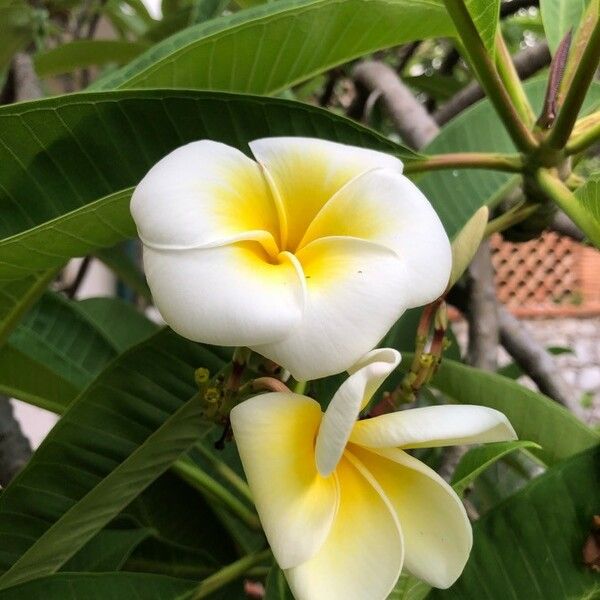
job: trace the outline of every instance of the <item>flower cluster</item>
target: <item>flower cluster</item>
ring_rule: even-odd
[[[246,346],[288,370],[298,380],[315,379],[348,370],[349,375],[323,413],[316,400],[286,391],[256,395],[233,408],[230,418],[238,449],[267,539],[297,600],[385,600],[404,568],[435,587],[448,588],[462,572],[472,545],[471,527],[460,499],[440,476],[410,454],[409,449],[515,439],[514,431],[502,413],[479,406],[435,406],[358,419],[375,393],[401,360],[394,349],[373,349],[405,310],[437,300],[448,284],[452,260],[449,241],[433,208],[415,185],[402,175],[402,162],[386,154],[315,139],[299,138],[266,138],[249,143],[256,161],[227,145],[205,140],[178,148],[153,167],[136,189],[130,207],[143,243],[146,274],[158,308],[168,324],[188,339],[221,345]]]

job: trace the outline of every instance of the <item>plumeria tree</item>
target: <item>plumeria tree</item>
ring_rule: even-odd
[[[275,1],[163,0],[159,18],[138,0],[85,2],[0,0],[0,394],[0,596],[1,600],[88,598],[366,600],[595,598],[599,592],[600,436],[572,413],[572,394],[548,354],[495,298],[488,238],[496,232],[513,241],[533,240],[548,228],[600,248],[600,198],[595,145],[600,139],[600,89],[594,80],[600,56],[599,0],[279,0]],[[58,414],[57,424],[33,455],[9,407],[12,397]],[[78,290],[92,260],[104,262],[119,280],[118,297],[79,299]],[[495,371],[499,340],[539,392]],[[448,321],[449,304],[469,321],[468,349],[462,355]],[[85,257],[71,279],[63,267],[74,257]]]

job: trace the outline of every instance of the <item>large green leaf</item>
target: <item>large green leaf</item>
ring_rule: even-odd
[[[539,450],[540,446],[532,442],[524,440],[515,440],[517,441],[500,442],[476,447],[469,450],[462,458],[454,471],[451,483],[456,492],[461,496],[469,485],[474,482],[477,477],[497,461],[516,451],[531,448],[535,448]]]
[[[334,66],[380,49],[419,39],[452,35],[454,28],[441,2],[436,0],[281,0],[214,20],[185,30],[165,40],[116,73],[108,76],[93,87],[104,89],[143,87],[171,87],[222,90],[266,94],[274,93]]]
[[[193,590],[196,585],[193,581],[168,577],[162,575],[127,573],[60,573],[3,590],[1,594],[2,600],[32,600],[40,597],[46,600],[123,600],[127,599],[160,600],[182,600]]]
[[[136,234],[128,208],[128,200],[131,190],[154,163],[176,147],[201,138],[214,139],[248,151],[247,143],[255,138],[277,135],[313,136],[378,149],[410,159],[414,154],[371,130],[321,109],[290,101],[212,92],[141,90],[90,94],[77,94],[0,108],[0,165],[0,237],[5,238],[0,243],[0,280],[24,277],[28,272],[62,264],[70,257],[85,254]]]
[[[117,299],[105,298],[91,299],[80,302],[69,301],[57,294],[47,293],[35,307],[27,314],[0,351],[0,392],[58,413],[62,413],[74,397],[98,375],[117,354],[149,336],[157,328],[131,306]]]
[[[563,38],[571,28],[574,32],[580,21],[589,0],[540,0],[540,4],[541,12],[544,28],[550,49],[554,53]]]
[[[590,219],[595,221],[600,225],[600,172],[594,172],[589,178],[585,183],[585,184],[578,189],[575,194],[578,199],[589,215]]]
[[[188,400],[195,392],[193,373],[199,365],[215,370],[222,364],[220,359],[203,347],[184,340],[165,329],[120,356],[72,404],[27,465],[0,496],[0,568],[5,572],[0,578],[0,587],[6,587],[55,572],[166,469],[207,430],[201,419],[201,405],[197,399]]]
[[[542,446],[541,450],[531,449],[531,453],[536,455],[547,464],[551,464],[599,443],[600,436],[581,422],[568,411],[545,396],[528,389],[512,380],[493,373],[482,371],[451,360],[443,360],[431,386],[440,390],[448,397],[458,403],[482,405],[497,409],[506,415],[515,429],[520,439],[533,441]]]
[[[495,36],[499,21],[500,7],[500,0],[464,0],[469,12],[486,48],[490,54],[494,54]]]
[[[463,169],[433,172],[420,179],[416,182],[433,204],[441,218],[450,236],[453,237],[467,222],[470,217],[483,205],[492,205],[502,198],[507,187],[517,177],[498,172],[483,170]],[[489,100],[485,99],[462,113],[445,126],[434,140],[424,150],[431,154],[454,152],[482,151],[487,152],[512,153],[516,151],[511,139],[498,118]],[[526,91],[534,107],[541,108],[546,85],[545,79],[535,79],[525,84]],[[600,102],[600,84],[594,84],[590,89],[581,113],[587,113]]]
[[[7,338],[17,325],[22,317],[44,292],[54,277],[56,272],[55,270],[50,270],[43,272],[37,272],[24,278],[7,282],[0,286],[0,346],[5,342]]]
[[[46,77],[70,72],[77,69],[109,63],[125,64],[147,49],[148,45],[143,43],[120,40],[76,40],[39,53],[34,58],[34,63],[37,73],[42,77]]]
[[[432,600],[467,599],[504,600],[508,598],[516,600],[561,600],[582,598],[593,589],[598,592],[598,575],[582,565],[582,547],[591,530],[593,517],[598,511],[598,491],[600,487],[600,447],[595,447],[553,467],[516,494],[488,513],[474,525],[474,545],[467,567],[458,582],[447,591],[434,591],[431,596]]]

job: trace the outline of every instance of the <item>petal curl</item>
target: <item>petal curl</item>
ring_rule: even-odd
[[[330,533],[320,550],[308,561],[286,571],[286,576],[296,599],[301,600],[325,599],[330,600],[385,600],[399,577],[403,560],[403,544],[400,526],[394,512],[374,479],[359,462],[350,455],[345,455],[336,471],[340,486],[340,505]]]
[[[349,378],[344,381],[333,397],[324,415],[316,440],[316,462],[319,472],[323,475],[328,475],[333,471],[341,458],[360,411],[365,407],[377,389],[400,362],[400,353],[393,349],[385,348],[371,351],[349,370],[351,374]]]
[[[323,478],[317,473],[314,458],[314,440],[322,415],[319,404],[310,398],[294,394],[270,393],[251,398],[231,410],[231,423],[242,462],[265,533],[278,563],[283,569],[293,567],[309,559],[320,549],[330,531],[338,505],[338,491],[335,477]]]
[[[219,244],[232,239],[260,239],[271,245],[270,252],[279,240],[279,223],[275,205],[260,166],[237,149],[209,140],[201,140],[178,148],[156,163],[135,189],[131,203],[131,211],[141,238],[148,245],[159,248],[180,248],[203,247]]]
[[[144,247],[144,262],[146,274],[156,305],[164,319],[177,333],[191,340],[220,345],[243,346],[280,339],[301,322],[304,302],[304,290],[301,269],[295,258],[287,253],[280,255],[280,264],[271,264],[262,247],[256,243],[246,242],[233,245],[213,248],[178,251],[158,251]]]
[[[327,238],[314,241],[296,254],[306,277],[306,303],[302,323],[284,339],[270,344],[254,345],[253,349],[288,369],[296,379],[303,380],[320,378],[346,370],[376,345],[405,310],[403,297],[406,280],[402,264],[395,253],[385,247],[365,241],[348,238]]]
[[[258,162],[262,164],[268,173],[275,188],[272,193],[278,196],[287,221],[287,235],[282,247],[291,251],[295,251],[308,225],[324,204],[345,184],[358,175],[374,168],[388,168],[401,172],[403,167],[402,162],[396,158],[384,153],[319,139],[298,137],[274,137],[255,140],[249,144],[252,151]]]
[[[461,501],[449,485],[434,471],[413,457],[400,450],[390,449],[371,451],[351,446],[351,450],[375,478],[397,514],[403,531],[405,546],[405,567],[415,576],[438,588],[447,588],[460,576],[468,558],[472,544],[472,529]]]
[[[479,443],[488,443],[517,439],[516,433],[507,418],[501,412],[487,407],[470,405],[439,405],[419,408],[391,413],[358,422],[352,432],[351,441],[362,446],[373,448],[382,448],[399,447],[406,448],[433,447]]]
[[[438,215],[418,187],[402,174],[388,169],[377,169],[365,173],[352,180],[337,192],[322,208],[308,227],[300,247],[318,238],[332,236],[349,236],[369,240],[386,246],[395,251],[404,265],[408,279],[404,294],[407,305],[411,307],[424,305],[438,298],[446,288],[451,270],[452,258],[450,243]]]

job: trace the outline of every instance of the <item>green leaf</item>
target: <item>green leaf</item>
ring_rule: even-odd
[[[110,63],[123,64],[130,61],[148,48],[148,44],[119,40],[76,40],[36,54],[34,58],[34,64],[39,77],[47,77],[71,72],[77,69]]]
[[[431,587],[422,581],[407,573],[403,573],[395,587],[386,600],[424,600],[427,596],[431,589]]]
[[[274,565],[269,572],[266,583],[264,600],[295,600],[290,590],[282,570],[276,565]]]
[[[443,222],[450,237],[454,237],[480,207],[485,205],[492,206],[504,196],[505,192],[519,177],[492,171],[463,169],[457,170],[440,171],[428,174],[416,182],[434,206]],[[507,153],[515,153],[515,147],[489,101],[485,99],[462,113],[446,125],[425,150],[429,154],[456,152],[458,148],[462,152],[477,151]],[[524,84],[526,91],[536,111],[541,108],[546,85],[545,79],[535,79]],[[600,102],[600,84],[596,83],[591,86],[581,114],[587,113]]]
[[[74,401],[26,466],[0,496],[0,568],[5,571],[0,580],[2,588],[50,574],[61,568],[71,557],[164,471],[207,430],[201,419],[201,405],[197,399],[187,400],[195,394],[193,373],[201,365],[215,372],[222,361],[205,348],[182,339],[166,329],[120,356]]]
[[[591,530],[593,517],[598,511],[598,491],[600,487],[600,447],[597,446],[555,466],[534,480],[522,490],[499,505],[474,524],[474,542],[471,556],[463,574],[456,584],[446,591],[436,590],[430,596],[431,600],[471,599],[504,600],[508,598],[538,600],[581,598],[593,589],[597,592],[598,575],[582,565],[582,547]]]
[[[3,345],[7,338],[19,322],[22,317],[40,297],[54,277],[56,273],[54,269],[43,272],[38,272],[21,279],[11,281],[0,286],[0,346]]]
[[[44,600],[64,600],[68,598],[76,600],[121,600],[133,598],[142,598],[146,600],[182,600],[197,584],[192,581],[151,574],[121,573],[60,573],[6,589],[2,591],[2,600],[31,600],[35,598],[44,598]]]
[[[481,38],[488,52],[492,55],[494,54],[496,29],[497,30],[500,12],[500,0],[465,0],[465,3]]]
[[[46,293],[26,316],[0,351],[0,391],[5,394],[61,414],[74,397],[97,376],[118,353],[141,341],[157,329],[153,324],[131,306],[119,300],[109,298],[91,299],[80,302],[70,301],[57,294]]]
[[[158,326],[143,315],[132,305],[118,298],[89,298],[71,304],[72,308],[86,315],[91,326],[104,335],[114,350],[116,355],[126,350],[157,332]]]
[[[118,245],[110,248],[106,248],[96,251],[95,256],[111,269],[118,279],[130,288],[134,293],[150,302],[152,298],[150,289],[147,283],[145,275],[134,261],[126,252],[122,245]]]
[[[554,53],[561,41],[570,29],[576,30],[589,0],[540,0],[540,7],[544,28],[550,49]]]
[[[0,237],[5,238],[0,243],[0,280],[25,277],[28,272],[60,265],[72,256],[81,256],[136,234],[128,206],[131,189],[161,157],[181,145],[202,138],[214,139],[249,152],[247,143],[256,138],[278,135],[312,136],[382,150],[407,159],[416,156],[413,152],[354,122],[321,109],[291,101],[212,92],[193,92],[162,90],[131,91],[76,94],[0,108],[0,126],[3,144],[0,149]]]
[[[171,87],[235,91],[263,94],[272,94],[298,83],[332,67],[377,50],[415,40],[452,35],[454,28],[441,1],[435,0],[280,0],[227,16],[187,29],[165,40],[122,69],[94,84],[95,89],[154,87]]]
[[[476,369],[451,360],[443,360],[431,386],[440,390],[454,402],[487,406],[499,410],[505,414],[515,429],[520,439],[533,441],[542,446],[540,450],[531,448],[531,452],[547,464],[552,464],[597,444],[600,440],[600,436],[581,422],[571,413],[545,396],[528,389],[513,381],[496,374]]]
[[[107,529],[100,532],[93,538],[65,564],[62,570],[66,572],[104,572],[120,570],[131,554],[140,543],[151,535],[151,529]]]
[[[575,195],[588,213],[590,218],[600,224],[600,172],[594,172],[588,179],[575,193]]]
[[[461,496],[466,489],[480,474],[497,461],[511,453],[519,450],[535,448],[539,450],[540,446],[534,442],[518,440],[488,444],[470,449],[461,459],[454,472],[451,483],[455,491]]]

